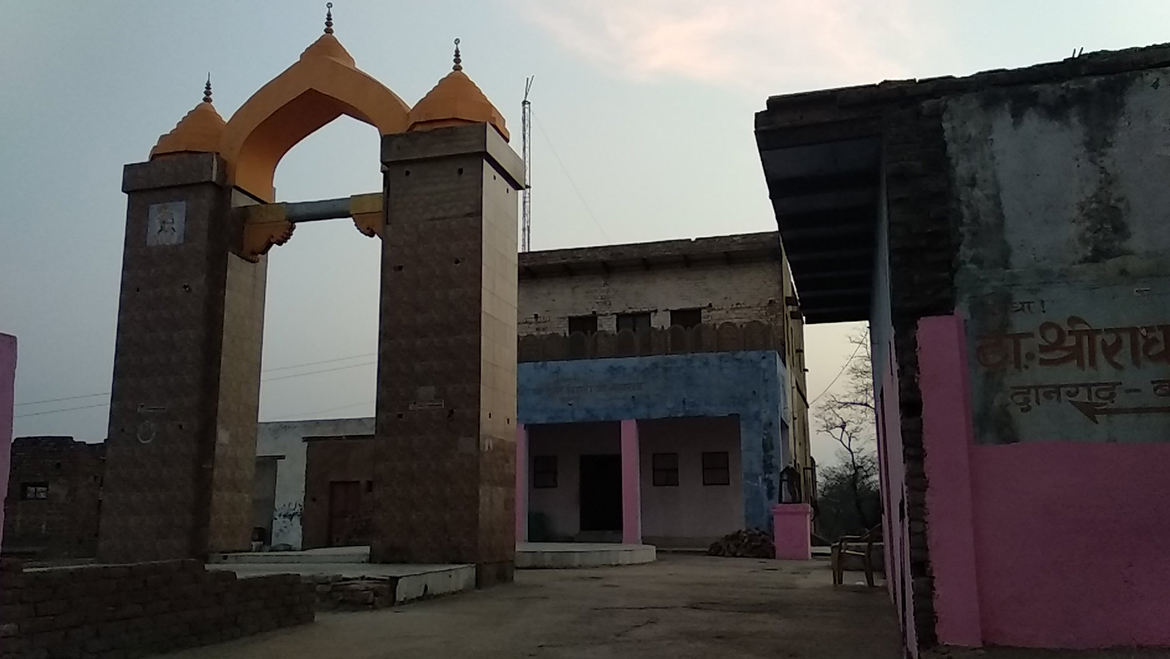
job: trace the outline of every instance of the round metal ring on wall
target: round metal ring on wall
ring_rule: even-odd
[[[144,421],[137,426],[136,437],[139,442],[143,444],[148,444],[154,440],[157,434],[157,427],[150,421]]]

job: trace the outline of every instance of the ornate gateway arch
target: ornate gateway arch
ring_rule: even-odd
[[[360,70],[333,33],[331,14],[324,33],[286,70],[261,88],[225,122],[214,108],[209,81],[203,100],[153,147],[148,161],[125,166],[122,190],[128,195],[124,253],[99,550],[102,561],[119,562],[195,557],[249,548],[267,258],[267,251],[291,238],[296,221],[352,216],[359,230],[382,242],[377,419],[377,466],[373,561],[476,564],[480,584],[510,579],[514,548],[517,194],[523,183],[523,163],[510,147],[503,117],[462,70],[457,44],[454,69],[412,108],[381,83]],[[384,186],[381,194],[303,204],[276,204],[272,177],[279,160],[298,142],[343,114],[379,128]]]

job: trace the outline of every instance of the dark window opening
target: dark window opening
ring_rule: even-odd
[[[535,456],[533,459],[533,487],[538,489],[551,488],[556,488],[558,484],[557,456]]]
[[[730,485],[729,459],[729,454],[726,452],[703,452],[702,457],[703,485]]]
[[[48,500],[49,484],[46,482],[35,482],[33,483],[23,483],[21,490],[21,500]]]
[[[652,456],[652,482],[654,486],[679,486],[679,480],[678,453],[654,453]]]
[[[672,326],[681,326],[690,329],[702,323],[702,309],[683,309],[670,311],[670,321]]]
[[[640,312],[638,313],[626,313],[617,315],[617,331],[630,330],[636,332],[643,330],[648,330],[651,326],[651,312]]]
[[[585,316],[576,316],[568,318],[568,332],[571,334],[579,332],[587,335],[591,335],[597,332],[598,322],[598,318],[596,314]]]

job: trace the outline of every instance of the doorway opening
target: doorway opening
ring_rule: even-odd
[[[607,454],[603,455],[580,455],[579,501],[580,529],[582,534],[597,533],[607,534],[614,532],[620,534],[622,529],[622,467],[620,454]]]

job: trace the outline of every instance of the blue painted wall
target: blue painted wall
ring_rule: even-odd
[[[743,474],[745,525],[752,527],[771,529],[771,504],[777,502],[779,470],[791,460],[787,452],[787,373],[779,354],[773,351],[747,351],[739,352],[520,363],[518,367],[518,421],[527,425],[698,416],[739,416]]]

